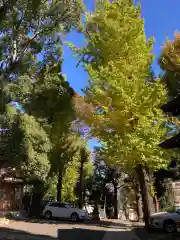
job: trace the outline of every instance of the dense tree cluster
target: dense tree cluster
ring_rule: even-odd
[[[160,178],[171,161],[172,152],[160,148],[159,143],[166,139],[169,131],[168,124],[172,120],[164,114],[160,106],[167,102],[167,96],[173,97],[179,93],[179,50],[180,38],[177,32],[175,36],[175,40],[166,42],[159,60],[160,65],[164,72],[162,78],[155,79],[151,66],[153,58],[152,50],[153,46],[153,39],[146,39],[140,5],[135,5],[133,1],[126,0],[104,1],[98,1],[93,12],[84,12],[84,6],[80,0],[66,0],[62,1],[50,0],[32,0],[28,1],[20,0],[7,0],[1,2],[0,9],[0,142],[0,168],[5,162],[17,170],[25,180],[37,184],[35,191],[42,191],[48,197],[55,197],[59,200],[74,201],[82,208],[85,201],[92,202],[96,205],[101,204],[101,200],[112,201],[114,208],[114,217],[118,216],[117,200],[119,181],[124,171],[128,176],[126,183],[126,193],[133,188],[133,196],[138,196],[140,187],[145,221],[148,225],[152,199],[156,197],[153,190],[153,177]],[[62,51],[63,37],[73,29],[80,31],[84,34],[86,45],[81,48],[69,44],[77,58],[77,60],[89,74],[89,81],[84,91],[84,97],[77,95],[71,87],[62,72],[63,55]],[[103,159],[103,163],[98,157],[92,164],[91,154],[87,146],[87,140],[91,137],[95,137],[102,143],[98,153]],[[24,111],[13,109],[12,101],[18,102]],[[86,22],[81,22],[84,13]],[[173,119],[173,123],[178,126],[178,122]],[[173,157],[178,156],[175,151]],[[114,189],[107,188],[111,185]],[[137,205],[139,200],[135,198]]]
[[[0,94],[1,100],[0,105],[1,117],[0,121],[1,131],[1,153],[2,165],[6,158],[9,165],[16,168],[17,170],[26,181],[32,181],[32,179],[36,179],[46,185],[48,184],[47,179],[49,179],[49,186],[53,180],[57,186],[57,197],[60,201],[63,190],[63,178],[72,178],[67,175],[73,173],[78,176],[79,169],[78,165],[81,161],[80,152],[82,141],[80,136],[72,130],[72,123],[76,118],[73,100],[74,92],[66,80],[61,71],[62,59],[62,44],[63,36],[74,28],[80,27],[83,8],[83,4],[79,1],[25,1],[19,0],[17,1],[3,1],[0,10],[0,29],[1,33],[0,42],[0,55],[1,59],[0,66],[1,71],[0,82],[1,83]],[[15,101],[19,103],[24,113],[14,109],[11,105],[11,101]],[[78,179],[74,178],[72,188],[63,195],[73,194],[73,186]]]

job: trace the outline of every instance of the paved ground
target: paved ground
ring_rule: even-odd
[[[56,221],[49,222],[40,220],[42,221],[9,221],[9,223],[5,225],[1,224],[0,227],[0,240],[48,240],[52,240],[57,239],[59,233],[59,239],[66,240],[180,240],[180,233],[174,234],[175,235],[163,234],[162,232],[156,233],[147,233],[142,225],[137,225],[130,223],[118,221],[104,221],[95,223],[95,222],[82,223],[74,224],[66,222],[54,222]]]

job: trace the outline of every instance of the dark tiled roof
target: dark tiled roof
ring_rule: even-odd
[[[161,108],[164,112],[168,113],[172,113],[175,117],[176,116],[180,115],[180,96],[177,97],[170,101],[166,104],[164,104]]]
[[[180,133],[175,136],[165,141],[158,145],[162,148],[165,149],[167,149],[180,148]]]

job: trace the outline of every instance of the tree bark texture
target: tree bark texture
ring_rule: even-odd
[[[118,219],[118,198],[117,200],[118,194],[118,187],[115,183],[114,186],[114,218],[117,219]]]
[[[85,162],[81,161],[80,170],[79,183],[80,181],[79,188],[79,197],[78,204],[80,209],[82,209],[84,204],[84,163]]]
[[[138,165],[136,168],[136,172],[138,177],[140,188],[142,199],[143,206],[143,210],[145,225],[147,227],[149,227],[149,219],[151,212],[150,204],[149,199],[149,192],[147,178],[145,170],[142,166],[143,165]]]
[[[57,201],[62,201],[62,173],[61,169],[59,169],[58,176],[57,191]]]
[[[139,221],[143,219],[143,214],[142,207],[141,196],[138,182],[136,185],[136,190],[135,188],[136,192],[136,204],[137,210],[136,208],[137,213],[137,217],[138,217],[137,221]]]

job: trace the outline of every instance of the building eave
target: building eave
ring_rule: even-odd
[[[159,144],[159,148],[160,147],[164,149],[169,149],[180,148],[180,133],[175,136]]]
[[[165,104],[160,108],[166,113],[171,113],[175,116],[176,116],[180,115],[180,96],[177,97],[170,101],[166,104]]]

